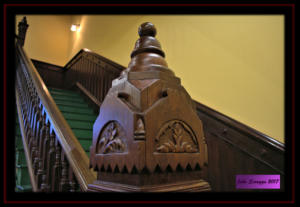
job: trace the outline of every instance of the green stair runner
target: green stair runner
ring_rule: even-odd
[[[93,125],[97,117],[97,116],[78,92],[52,88],[48,88],[57,105],[61,112],[73,131],[75,135],[78,139],[83,148],[89,157],[89,150],[92,143]]]
[[[93,125],[97,117],[97,116],[80,95],[79,93],[72,91],[53,88],[48,88],[57,105],[60,110],[73,131],[75,135],[78,139],[83,148],[89,157],[89,149],[92,143]],[[17,133],[16,134],[16,149],[17,147],[16,156],[16,191],[30,191],[32,190],[25,157],[22,140],[19,127],[18,118],[16,124]]]

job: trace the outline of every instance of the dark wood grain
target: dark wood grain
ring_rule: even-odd
[[[64,84],[62,88],[67,89],[72,89],[77,81],[85,88],[95,97],[101,102],[103,101],[106,94],[111,86],[112,80],[118,77],[120,73],[124,68],[124,67],[87,49],[81,49],[64,67]]]
[[[114,80],[100,108],[99,114],[93,126],[93,143],[90,149],[90,165],[97,173],[97,180],[89,187],[91,191],[120,191],[129,192],[140,191],[144,192],[193,191],[210,191],[210,185],[204,177],[204,171],[207,167],[207,147],[201,121],[198,116],[192,100],[186,91],[181,85],[180,81],[168,67],[164,58],[164,54],[158,41],[155,37],[155,28],[153,24],[148,22],[141,25],[139,31],[140,36],[131,55],[131,61],[128,68],[121,73],[120,77]],[[104,95],[108,88],[102,86]]]
[[[55,65],[32,59],[32,62],[36,68],[39,73],[39,74],[45,83],[48,87],[63,88],[64,75],[64,71],[63,67],[62,67]]]

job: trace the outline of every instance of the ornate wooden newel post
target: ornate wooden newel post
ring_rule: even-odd
[[[158,41],[155,37],[157,31],[152,23],[143,23],[139,29],[140,39],[137,40],[128,68],[122,72],[121,76],[113,81],[112,86],[101,106],[99,115],[94,125],[93,134],[93,143],[91,149],[90,164],[98,173],[96,181],[88,187],[90,191],[120,191],[124,192],[141,191],[159,192],[170,191],[205,191],[210,190],[210,186],[203,178],[207,163],[207,149],[201,121],[198,117],[191,97],[181,85],[180,81],[168,67],[164,58],[165,56]]]
[[[27,30],[29,26],[27,23],[27,21],[26,17],[22,17],[24,18],[18,23],[18,28],[17,43],[18,44],[21,46],[24,46],[25,39]]]

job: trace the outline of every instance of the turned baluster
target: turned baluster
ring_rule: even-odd
[[[44,114],[41,121],[42,127],[40,133],[39,149],[38,154],[38,159],[39,157],[38,163],[38,167],[36,179],[37,185],[39,189],[42,183],[42,176],[46,174],[45,173],[44,163],[46,163],[43,158],[44,147],[44,143],[47,136],[49,141],[49,124],[46,124],[45,115],[46,114]]]
[[[30,152],[31,155],[35,152],[36,148],[34,143],[35,141],[34,133],[32,128],[30,128],[30,139],[28,141],[28,148]]]
[[[32,139],[33,141],[33,135],[30,127],[28,121],[26,124],[27,126],[27,130],[28,128],[27,133],[25,139],[28,146],[28,149],[31,161],[33,162],[34,160],[32,158],[32,152],[30,147],[29,144],[31,141]]]
[[[31,99],[32,89],[29,85],[28,82],[25,81],[26,85],[25,83],[25,87],[24,91],[26,95],[25,94],[26,102],[26,108],[28,112],[27,121],[30,122],[30,118],[31,110],[32,109],[31,106]]]
[[[41,188],[41,185],[43,180],[42,179],[44,175],[45,177],[45,172],[43,168],[43,161],[41,160],[39,160],[37,173],[36,175],[36,179],[37,187],[40,188]]]
[[[56,137],[53,131],[50,136],[50,145],[49,150],[47,154],[47,166],[46,171],[47,179],[47,183],[51,188],[52,178],[52,169],[55,162],[55,158],[56,154],[55,149],[55,139]]]
[[[36,162],[35,159],[36,157],[37,159],[38,151],[35,137],[32,136],[31,139],[31,145],[29,149],[32,162],[32,163]]]
[[[40,109],[37,105],[35,112],[34,110],[34,114],[32,122],[32,138],[29,143],[29,149],[31,153],[32,160],[36,159],[35,158],[38,154],[38,132],[39,130],[38,121],[40,121],[41,116]],[[38,98],[35,99],[38,100]],[[35,104],[36,106],[36,103]]]
[[[47,127],[45,119],[46,117],[44,113],[41,117],[41,126],[42,126],[40,130],[39,140],[38,144],[39,152],[38,156],[41,160],[42,159],[43,153],[43,146],[46,135],[46,133]],[[49,131],[49,128],[48,129]]]
[[[20,104],[22,109],[23,107],[24,102],[23,97],[23,93],[21,96],[21,82],[19,72],[19,70],[17,70],[16,75],[16,82],[15,86],[19,95],[20,99]]]
[[[32,112],[33,108],[33,89],[31,84],[27,82],[27,90],[25,91],[28,91],[27,96],[27,100],[28,116],[28,122],[31,123]]]
[[[31,110],[29,110],[29,124],[31,131],[31,135],[29,140],[28,141],[28,146],[31,153],[32,151],[32,145],[34,141],[34,118],[36,114],[37,109],[36,98],[37,100],[37,96],[34,91],[33,93],[33,97],[32,95],[31,100],[32,100],[30,106],[31,106]]]
[[[27,110],[26,106],[27,106],[26,94],[23,90],[24,84],[25,86],[24,81],[22,77],[21,72],[19,69],[17,72],[17,80],[18,90],[19,92],[21,105],[22,117],[24,121],[24,123],[27,119]],[[27,126],[25,126],[25,131],[26,133],[27,131]],[[23,124],[25,125],[25,123]]]
[[[44,140],[42,148],[43,148],[42,151],[42,157],[41,159],[43,163],[42,166],[43,168],[41,169],[46,170],[47,166],[47,155],[49,150],[50,142],[50,125],[49,120],[46,125],[45,137]]]
[[[59,191],[59,186],[61,175],[61,148],[59,143],[57,139],[55,148],[56,152],[55,157],[55,162],[53,166],[52,173],[52,191]]]
[[[34,157],[33,166],[32,164],[34,175],[37,175],[39,164],[39,158],[38,157]]]
[[[44,192],[49,192],[50,190],[50,188],[48,184],[47,183],[47,176],[45,175],[43,175],[42,178],[41,190],[39,191]]]
[[[26,128],[25,134],[26,132],[26,138],[25,136],[27,144],[30,142],[32,135],[30,126],[28,121],[25,122]]]
[[[68,164],[67,159],[64,153],[62,151],[62,176],[60,180],[59,191],[61,192],[65,192],[69,191],[70,187],[68,176]]]
[[[26,121],[26,136],[29,149],[30,149],[31,141],[33,137],[31,124],[30,123],[30,119],[29,121],[30,117],[30,113],[28,111],[28,116],[26,117],[28,117]]]
[[[76,192],[77,186],[75,175],[74,176],[73,170],[70,166],[69,169],[69,178],[70,192]]]
[[[39,118],[37,122],[37,126],[35,131],[34,136],[32,143],[32,150],[31,154],[32,160],[34,160],[33,166],[34,168],[34,172],[36,175],[39,168],[39,166],[41,155],[41,153],[40,152],[42,148],[39,143],[40,143],[40,138],[41,140],[43,135],[42,133],[42,129],[45,129],[44,124],[44,118],[41,113],[41,109],[39,107],[38,110],[38,116]]]
[[[41,109],[38,105],[37,109],[36,114],[33,121],[34,126],[33,127],[33,138],[29,144],[29,148],[32,153],[32,158],[34,161],[35,157],[38,157],[39,153],[39,137],[42,126],[41,127],[42,122],[42,118]]]
[[[28,142],[30,136],[31,138],[30,131],[28,121],[28,91],[26,90],[27,86],[27,82],[26,81],[23,73],[21,72],[23,71],[21,67],[17,72],[17,77],[19,88],[19,92],[21,104],[22,117],[24,121],[25,134]]]
[[[29,114],[30,114],[31,107],[30,104],[30,96],[32,88],[29,85],[29,84],[24,76],[24,74],[21,75],[23,75],[22,77],[22,81],[23,83],[22,84],[24,88],[22,88],[22,94],[24,94],[24,99],[25,99],[24,101],[26,109],[28,113]],[[29,116],[28,117],[28,122],[29,120]]]
[[[25,86],[24,79],[20,76],[22,76],[21,72],[19,69],[17,72],[17,80],[18,90],[19,92],[21,105],[22,115],[23,120],[26,121],[27,119],[27,110],[26,106],[27,106],[26,94],[23,90],[24,84]]]
[[[70,187],[68,179],[68,169],[67,169],[64,167],[63,166],[62,173],[62,177],[60,181],[60,186],[59,191],[62,192],[67,192],[69,191]]]
[[[28,120],[30,124],[32,120],[33,107],[34,105],[34,90],[33,86],[34,87],[31,81],[29,81],[26,77],[26,91],[28,92],[27,95],[27,101],[28,113],[29,113]]]
[[[37,109],[37,110],[35,114],[34,121],[34,125],[33,130],[34,132],[34,136],[36,140],[37,145],[39,143],[39,139],[40,131],[42,127],[41,125],[42,119],[42,109],[39,105],[39,104],[38,102]],[[39,97],[38,100],[39,102]]]
[[[38,95],[34,89],[34,91],[32,99],[32,104],[33,108],[31,112],[31,116],[30,121],[31,119],[31,124],[30,124],[32,129],[34,129],[35,125],[35,119],[37,111],[38,105]]]

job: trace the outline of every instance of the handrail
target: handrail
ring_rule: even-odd
[[[88,98],[93,104],[99,108],[101,106],[101,102],[86,89],[83,85],[78,82],[75,83],[77,84],[75,84],[78,89],[87,97],[88,97]]]
[[[68,70],[76,61],[78,58],[85,54],[92,56],[96,57],[95,58],[105,62],[113,66],[116,71],[118,72],[122,72],[122,71],[127,68],[107,58],[96,53],[89,49],[85,48],[84,48],[79,51],[79,52],[75,54],[71,60],[67,62],[63,68],[64,70]]]
[[[278,141],[273,138],[246,125],[215,110],[201,103],[194,100],[197,110],[198,110],[218,120],[240,132],[254,138],[254,137],[262,143],[265,144],[269,144],[275,148],[281,151],[285,151],[285,144]]]
[[[87,155],[77,139],[61,113],[49,92],[46,86],[31,61],[24,50],[21,46],[17,44],[16,47],[17,53],[22,61],[32,80],[34,86],[43,106],[46,111],[53,128],[56,134],[58,140],[63,150],[66,155],[69,162],[73,169],[75,175],[82,191],[86,191],[88,187],[88,184],[92,183],[96,178],[96,174],[91,170],[89,168],[89,159]]]

